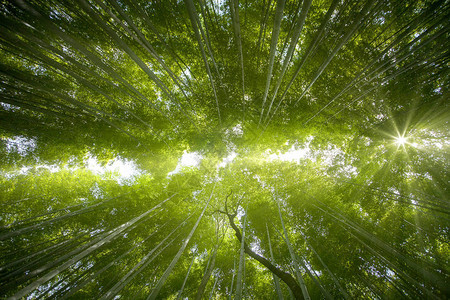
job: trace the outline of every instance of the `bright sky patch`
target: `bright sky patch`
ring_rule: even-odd
[[[232,151],[227,157],[223,158],[222,162],[218,165],[218,169],[219,168],[225,167],[228,164],[232,162],[234,159],[235,158],[237,157],[237,153],[234,151]]]
[[[85,162],[86,168],[90,170],[94,173],[100,175],[105,175],[109,173],[117,180],[119,184],[125,183],[131,181],[134,177],[139,175],[142,173],[133,161],[117,157],[111,160],[105,165],[102,166],[95,157],[89,156],[88,157]]]
[[[404,137],[404,136],[400,136],[396,138],[396,141],[397,145],[401,146],[405,146],[403,145],[407,142],[407,138]]]
[[[29,152],[33,151],[36,147],[36,141],[33,139],[22,136],[16,136],[12,138],[7,138],[5,139],[7,152],[11,152],[15,151],[17,152],[22,156],[26,155]]]
[[[182,170],[183,167],[198,167],[203,156],[198,152],[191,152],[191,153],[184,150],[182,157],[180,158],[175,170],[168,173],[168,176],[178,173]]]

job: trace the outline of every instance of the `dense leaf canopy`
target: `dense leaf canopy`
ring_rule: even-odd
[[[450,295],[449,274],[449,99],[450,2],[442,0],[295,0],[200,0],[171,1],[109,0],[18,0],[0,2],[0,295],[12,299],[68,298],[79,299],[225,299],[320,298],[444,299]]]

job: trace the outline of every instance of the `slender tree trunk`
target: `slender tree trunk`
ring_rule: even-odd
[[[284,234],[286,243],[288,247],[291,257],[292,260],[294,264],[294,268],[297,276],[298,281],[300,284],[304,298],[306,300],[310,300],[309,294],[299,268],[298,262],[297,260],[291,244],[289,238],[287,231],[285,227],[281,212],[281,210],[279,202],[278,203],[278,209],[281,222],[283,229]]]
[[[155,300],[165,282],[187,246],[191,238],[195,232],[208,206],[211,200],[214,191],[215,185],[213,186],[210,196],[201,213],[189,234],[182,244],[179,250],[159,280],[151,293],[147,298],[147,300],[151,299]]]
[[[153,81],[166,96],[174,102],[182,114],[184,114],[196,128],[196,125],[191,118],[187,113],[181,106],[177,98],[167,86],[160,79],[139,57],[108,25],[95,13],[90,5],[84,0],[79,0],[80,3],[84,10],[105,30],[108,34],[128,55]]]
[[[299,38],[308,12],[312,2],[312,0],[304,0],[300,16],[297,24],[295,27],[293,36],[289,47],[283,63],[282,69],[279,75],[272,98],[271,102],[267,111],[267,116],[266,114],[265,123],[270,115],[271,108],[272,110],[272,105],[276,97],[283,78],[286,71],[289,63],[292,57]]]
[[[232,13],[232,18],[235,36],[237,48],[238,48],[240,64],[241,68],[242,93],[243,105],[243,122],[245,122],[245,111],[246,107],[245,102],[245,82],[244,63],[241,34],[240,28],[239,7],[239,1],[237,0],[232,0],[230,4],[230,9]]]
[[[230,290],[229,300],[233,299],[232,298],[232,295],[233,291],[234,281],[236,270],[236,259],[234,258],[233,268],[232,275],[232,279],[231,283]]]
[[[374,73],[387,63],[382,64],[381,66],[362,77],[362,75],[366,72],[398,44],[403,41],[405,37],[415,29],[421,19],[427,17],[426,13],[425,15],[418,16],[413,23],[392,42],[376,57],[362,70],[335,96],[314,115],[303,124],[305,125],[313,119],[332,103],[341,96],[352,87],[365,78]],[[417,41],[421,40],[426,34],[443,21],[443,19],[437,22],[433,25],[428,28],[425,32],[421,34],[412,41],[405,46],[401,49],[407,51],[407,57],[413,54],[417,49],[411,50],[410,47]],[[402,60],[395,58],[403,51],[399,51],[392,56],[389,60],[394,61],[395,59],[395,64],[397,64]]]
[[[186,275],[180,290],[178,294],[177,299],[181,299],[182,294],[186,283],[189,275],[190,273],[190,271],[195,260],[195,256],[194,254],[191,262],[191,263],[189,267]]]
[[[242,287],[243,278],[243,274],[242,276],[244,266],[245,264],[245,251],[244,247],[245,243],[245,231],[247,215],[247,211],[244,218],[244,219],[242,231],[241,245],[240,250],[240,257],[238,270],[237,281],[236,294],[235,298],[236,300],[240,300],[242,297],[242,291],[243,285]]]
[[[348,294],[341,285],[335,276],[324,262],[316,251],[308,241],[302,231],[300,229],[300,232],[309,248],[312,250],[317,257],[318,259],[330,275],[336,285],[339,289],[345,299],[350,299],[350,297]]]
[[[209,296],[209,300],[211,300],[213,296],[213,294],[215,290],[215,288],[219,279],[218,275],[217,277],[216,275],[215,278],[214,284],[212,288]]]
[[[314,84],[338,52],[343,46],[363,23],[367,14],[372,7],[376,0],[369,0],[358,15],[350,28],[344,36],[341,41],[333,50],[326,60],[322,64],[316,72],[314,77],[309,84],[304,90],[300,96],[294,104],[294,107],[298,103]]]
[[[439,276],[425,268],[421,265],[402,254],[398,251],[361,227],[343,215],[336,211],[333,211],[317,199],[313,199],[322,205],[324,207],[320,207],[314,204],[313,205],[340,222],[346,227],[342,226],[344,228],[361,243],[387,263],[400,274],[415,284],[415,286],[419,288],[430,296],[435,296],[426,287],[422,286],[419,282],[408,275],[396,264],[395,264],[386,258],[380,253],[372,248],[348,230],[351,229],[381,249],[394,256],[398,261],[403,262],[418,275],[427,282],[433,282],[434,285],[438,286],[444,291],[448,291],[450,289]]]
[[[333,0],[333,1],[328,10],[320,27],[317,32],[313,42],[309,45],[306,51],[297,67],[295,72],[292,78],[285,89],[281,97],[281,98],[272,114],[266,122],[266,129],[271,120],[278,110],[281,104],[285,98],[288,91],[294,82],[301,70],[303,65],[314,50],[321,39],[326,32],[326,26],[331,18],[333,13],[341,0]]]
[[[259,70],[260,65],[261,51],[261,44],[264,44],[265,35],[267,19],[268,17],[272,1],[273,0],[268,0],[267,7],[267,9],[265,9],[265,0],[263,5],[261,14],[262,18],[260,23],[260,27],[257,45],[257,55],[256,66]]]
[[[267,72],[266,85],[262,103],[260,119],[258,125],[261,123],[262,117],[264,113],[264,109],[270,86],[273,70],[274,61],[275,57],[277,44],[278,40],[283,12],[285,4],[285,0],[278,0],[276,10],[273,30],[272,35],[271,46],[270,51],[268,68]]]
[[[325,298],[329,300],[332,300],[333,298],[323,286],[320,281],[320,280],[317,275],[313,269],[314,274],[309,269],[304,259],[304,257],[302,254],[300,258],[298,255],[295,255],[296,258],[298,262],[300,262],[302,266],[311,279],[319,288],[322,292]],[[314,276],[315,273],[316,276]]]
[[[176,195],[174,194],[157,205],[139,216],[126,223],[119,226],[113,230],[107,233],[109,234],[98,241],[80,253],[76,255],[55,269],[43,276],[33,282],[27,286],[18,291],[15,295],[10,298],[12,300],[19,299],[23,297],[31,292],[41,285],[50,280],[60,273],[68,268],[72,265],[88,255],[105,244],[116,238],[118,235],[145,217],[151,212],[156,209],[162,206],[166,202]]]
[[[221,118],[218,100],[216,89],[214,82],[206,56],[204,48],[201,39],[198,29],[197,22],[196,13],[194,4],[192,0],[185,0],[188,11],[193,29],[194,29],[194,33],[198,43],[205,66],[213,91],[216,102],[217,111],[218,113],[219,122],[221,125]]]
[[[278,299],[281,300],[283,300],[283,294],[282,294],[280,285],[278,277],[274,274],[272,274],[275,287]],[[271,240],[267,224],[266,222],[266,227],[268,238],[270,255],[272,263],[276,263],[275,262],[272,250],[271,241]]]
[[[69,298],[89,283],[118,262],[127,255],[135,249],[141,245],[154,235],[158,230],[159,229],[165,225],[162,225],[162,226],[158,228],[147,237],[143,240],[122,254],[118,257],[113,260],[105,266],[99,270],[94,272],[94,273],[87,278],[81,282],[77,283],[76,286],[71,288],[69,292],[62,297],[62,299],[66,299]]]
[[[282,280],[282,281],[286,283],[297,299],[304,299],[301,287],[299,285],[291,274],[285,272],[274,265],[268,260],[265,257],[261,256],[253,251],[251,249],[244,241],[244,251],[251,257],[259,262],[263,265]],[[221,212],[227,215],[231,226],[235,232],[235,235],[240,242],[242,242],[242,237],[241,233],[239,229],[234,222],[234,218],[236,217],[236,213],[231,214],[226,212]]]
[[[189,217],[179,225],[168,235],[155,247],[138,262],[134,267],[113,286],[109,290],[106,294],[102,296],[101,300],[111,299],[113,297],[124,287],[137,275],[154,259],[168,246],[172,244],[172,243],[179,235],[179,234],[174,237],[166,246],[161,249],[159,249],[166,241],[168,239],[187,221]],[[156,252],[155,256],[153,254]]]
[[[211,259],[205,270],[205,273],[199,286],[197,292],[195,300],[201,300],[203,296],[205,289],[213,271],[215,266],[215,262],[218,246],[217,244],[214,248],[211,258]]]
[[[124,195],[122,195],[108,199],[87,207],[71,212],[64,215],[52,218],[30,226],[14,230],[14,229],[8,232],[4,233],[0,235],[0,241],[8,238],[12,237],[29,232],[37,228],[55,223],[57,221],[63,220],[67,218],[86,213],[94,210],[104,204],[123,196]]]
[[[109,1],[113,6],[125,20],[127,23],[127,25],[131,27],[137,35],[133,34],[130,29],[113,14],[109,8],[104,5],[101,1],[96,0],[96,2],[116,20],[145,50],[155,59],[156,59],[178,87],[183,94],[188,100],[189,105],[195,115],[195,112],[189,101],[188,97],[185,92],[183,88],[189,88],[191,92],[193,92],[190,87],[182,84],[183,83],[173,72],[166,64],[156,51],[150,44],[139,29],[124,11],[120,7],[115,0]]]

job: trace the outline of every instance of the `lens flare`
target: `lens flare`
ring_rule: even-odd
[[[404,136],[400,136],[396,138],[396,142],[398,146],[404,146],[407,141],[407,137],[406,139]]]

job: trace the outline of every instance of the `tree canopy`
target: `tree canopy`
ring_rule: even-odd
[[[355,299],[446,299],[450,294],[449,267],[449,92],[450,6],[445,0],[293,0],[186,0],[182,1],[100,0],[13,0],[0,2],[0,296],[10,299],[227,299]]]

